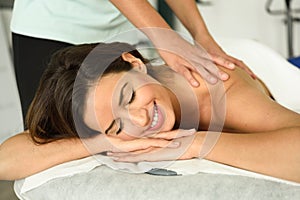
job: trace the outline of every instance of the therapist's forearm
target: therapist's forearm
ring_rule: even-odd
[[[10,138],[1,144],[0,149],[0,180],[14,180],[26,177],[56,165],[69,161],[86,157],[90,155],[82,143],[80,139],[64,139],[46,144],[38,145],[33,142],[30,137],[28,133],[22,133],[17,135]]]
[[[150,40],[155,44],[157,44],[164,40],[163,38],[166,36],[168,38],[176,36],[176,34],[169,31],[163,31],[163,29],[172,30],[170,26],[167,23],[161,16],[153,7],[147,0],[110,0],[122,13],[131,23],[145,33]]]
[[[133,0],[127,1],[129,0],[110,0],[122,13],[129,21],[137,27],[140,28],[151,27],[155,27],[166,28],[171,29],[169,25],[166,22],[160,15],[147,0]]]
[[[171,0],[166,0],[166,1],[170,8],[171,8],[178,18],[187,29],[189,31],[193,38],[197,38],[204,39],[211,36],[201,15],[199,11],[196,3],[195,0],[175,0],[177,1]]]

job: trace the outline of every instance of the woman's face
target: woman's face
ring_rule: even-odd
[[[171,92],[141,70],[139,70],[137,65],[132,71],[106,75],[101,78],[98,85],[89,92],[85,115],[85,121],[88,126],[101,132],[111,136],[115,136],[125,140],[153,135],[159,132],[168,131],[174,127],[175,121],[175,103],[174,96]]]

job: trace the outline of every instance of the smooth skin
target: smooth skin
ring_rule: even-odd
[[[221,80],[226,80],[230,77],[222,70],[218,70],[213,66],[215,65],[207,60],[211,60],[217,64],[228,69],[234,69],[237,65],[247,71],[251,76],[255,77],[252,71],[240,60],[226,54],[216,42],[210,34],[200,13],[194,0],[178,0],[174,1],[170,0],[166,1],[175,14],[187,29],[195,41],[195,45],[191,45],[187,42],[175,32],[171,28],[155,9],[151,5],[147,0],[135,0],[131,1],[123,0],[110,0],[122,13],[133,24],[143,32],[144,32],[158,50],[159,54],[172,69],[185,77],[193,87],[198,87],[199,83],[191,72],[196,72],[200,73],[202,77],[210,83],[216,83],[216,77]]]
[[[225,122],[221,136],[214,148],[204,158],[244,169],[300,183],[300,115],[283,107],[277,103],[270,97],[270,93],[261,81],[252,79],[244,70],[237,68],[234,72],[228,71],[231,76],[231,78],[223,84],[226,92],[226,113]],[[95,101],[95,104],[86,110],[95,110],[99,127],[93,127],[103,132],[115,117],[121,117],[124,121],[123,126],[126,127],[126,118],[131,119],[131,123],[140,128],[140,136],[144,136],[151,137],[152,132],[147,130],[153,119],[152,119],[154,103],[164,110],[167,116],[160,130],[163,134],[158,133],[153,137],[157,138],[172,139],[165,133],[175,125],[174,119],[180,119],[180,114],[177,108],[179,107],[172,93],[168,92],[163,86],[151,83],[151,79],[148,84],[136,90],[135,99],[129,104],[124,104],[124,110],[129,110],[125,116],[121,106],[113,113],[113,107],[114,91],[120,92],[118,89],[113,87],[118,84],[122,84],[123,73],[109,75],[101,80],[95,91],[95,99],[101,98],[104,94],[107,100],[99,101]],[[205,135],[205,131],[198,131],[195,137],[192,144],[180,158],[178,153],[171,153],[177,151],[166,148],[150,148],[135,152],[131,152],[109,153],[117,161],[129,162],[150,161],[182,159],[188,159],[199,157],[201,146]],[[199,75],[193,74],[203,86],[198,88],[193,88],[194,92],[198,98],[200,118],[199,125],[203,129],[207,130],[212,116],[211,112],[211,94],[216,87],[209,91],[203,80]],[[129,137],[126,132],[117,133],[117,127],[109,135],[126,140],[134,139],[132,133]],[[143,64],[138,60],[133,60],[131,55],[123,54],[123,59],[131,62],[133,66],[140,62],[135,68],[142,68]],[[181,142],[182,146],[176,150],[187,148],[185,138],[180,138],[174,141]],[[130,99],[130,95],[124,95],[127,103]],[[138,76],[144,76],[135,74],[136,79],[143,79]],[[128,80],[132,79],[129,71]],[[148,80],[145,74],[143,80]],[[89,125],[89,119],[85,122]],[[106,113],[105,117],[101,113]],[[132,82],[134,88],[134,82]]]
[[[300,115],[281,106],[272,100],[266,90],[258,80],[254,80],[242,70],[237,68],[233,71],[228,71],[231,77],[229,80],[224,83],[226,91],[226,118],[224,130],[215,146],[205,157],[206,159],[264,174],[297,182],[300,182]],[[94,145],[92,153],[99,152],[109,151],[111,156],[116,160],[129,162],[142,161],[146,160],[151,161],[181,159],[187,159],[198,157],[201,145],[205,136],[205,131],[198,131],[195,135],[193,131],[181,132],[177,130],[173,130],[150,136],[153,138],[142,138],[130,140],[123,140],[117,136],[100,134],[95,138],[90,139]],[[43,145],[37,145],[32,142],[27,131],[12,137],[0,145],[0,179],[11,180],[22,178],[64,162],[85,157],[90,155],[90,151],[87,151],[80,139],[64,139]],[[201,103],[205,104],[208,92],[202,78],[195,74],[195,76],[202,86],[198,88],[194,88],[194,92],[202,99]],[[173,151],[183,150],[186,138],[189,142],[192,136],[192,143],[184,154],[180,157],[174,157]],[[208,123],[209,115],[207,118],[203,117],[199,125],[204,126]],[[200,112],[206,111],[205,107],[201,106]],[[176,142],[180,143],[179,147]]]

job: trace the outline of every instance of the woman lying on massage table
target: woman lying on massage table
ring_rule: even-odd
[[[0,148],[0,179],[17,179],[25,177],[64,162],[85,157],[96,153],[107,152],[114,160],[128,162],[188,159],[199,157],[244,169],[292,181],[300,182],[300,115],[283,107],[273,100],[268,89],[260,80],[254,80],[242,69],[237,68],[233,71],[225,70],[231,77],[225,82],[220,82],[215,85],[206,84],[200,76],[194,74],[201,86],[197,88],[191,88],[184,79],[164,66],[152,66],[130,45],[123,43],[111,43],[95,45],[83,45],[67,48],[56,53],[52,58],[41,80],[40,85],[27,117],[29,131],[17,135],[4,142]],[[222,131],[214,146],[207,145],[203,140],[211,134],[216,134]],[[191,116],[198,116],[196,125],[192,123]],[[110,63],[107,68],[105,63]]]

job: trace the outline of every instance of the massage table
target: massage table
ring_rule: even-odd
[[[204,199],[245,200],[249,199],[280,200],[289,200],[300,199],[300,184],[240,169],[203,159],[196,159],[181,161],[175,161],[168,165],[162,168],[158,168],[150,162],[143,162],[142,165],[118,167],[119,171],[111,161],[105,161],[105,156],[101,155],[96,155],[90,157],[61,164],[21,180],[15,181],[14,188],[16,195],[22,200],[37,199],[53,200],[62,199],[81,200],[86,199],[90,200],[95,199],[123,200],[132,199],[144,200],[175,199]],[[289,63],[273,50],[262,44],[252,40],[246,39],[219,39],[218,42],[227,53],[243,60],[266,84],[275,98],[283,105],[299,113],[300,113],[300,70]],[[140,169],[139,166],[146,166],[155,170],[149,173],[145,173],[131,168]],[[102,159],[103,163],[98,161]]]

